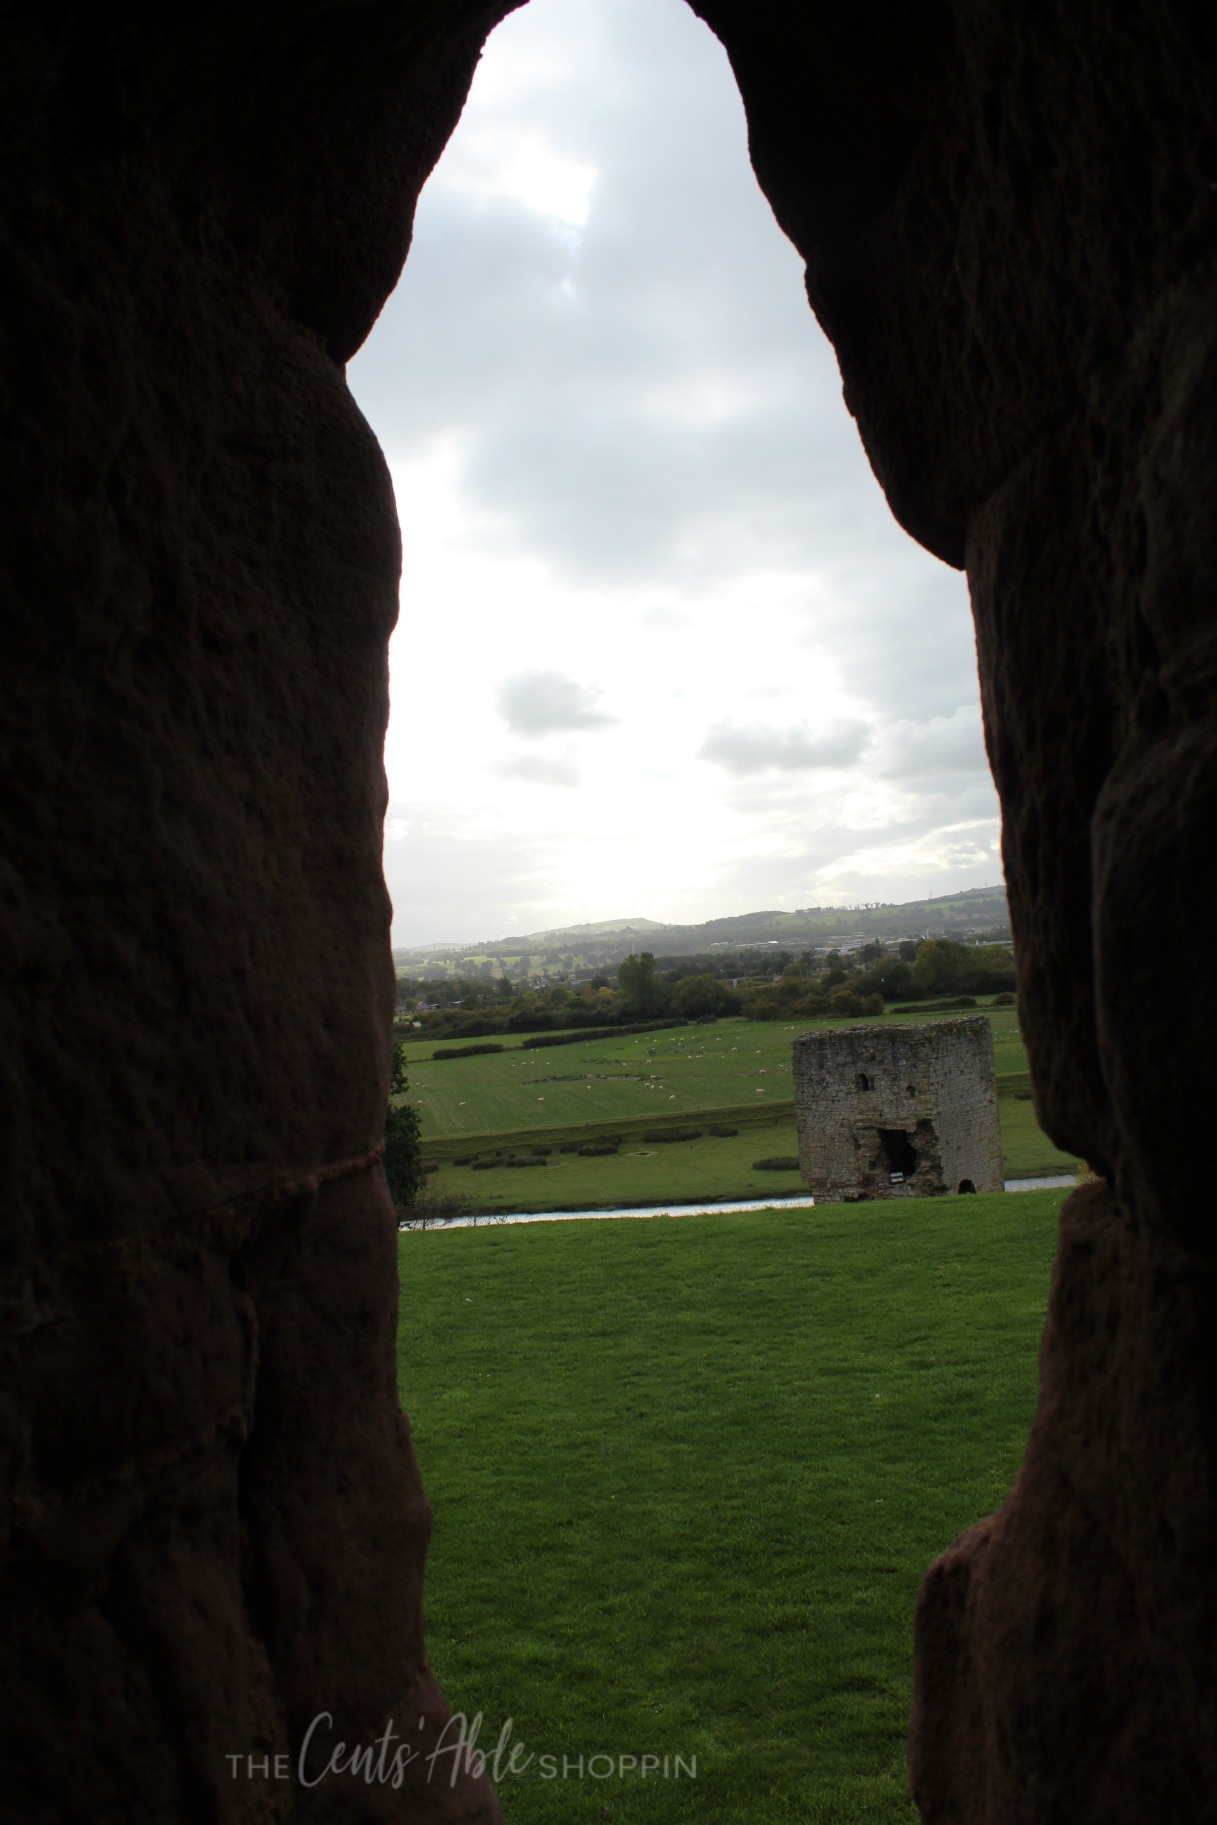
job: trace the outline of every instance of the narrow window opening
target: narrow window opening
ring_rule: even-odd
[[[839,900],[844,873],[869,898],[876,833],[902,853],[911,802],[928,830],[955,828],[959,806],[925,794],[921,765],[908,758],[909,780],[868,784],[872,742],[914,721],[952,717],[972,731],[967,793],[990,793],[988,849],[997,843],[997,809],[983,754],[971,624],[963,581],[907,540],[891,518],[843,405],[836,359],[807,309],[802,259],[782,235],[748,165],[746,121],[722,45],[677,0],[532,0],[495,30],[452,143],[421,194],[405,276],[347,377],[387,457],[402,521],[402,615],[392,643],[384,860],[399,971],[413,982],[445,979],[466,983],[480,1019],[524,993],[580,995],[601,964],[584,925],[689,926],[791,901],[794,914]],[[830,845],[806,839],[809,808],[836,821],[843,795],[866,808]],[[987,856],[963,870],[933,863],[924,890],[939,893],[995,870]],[[908,603],[933,603],[935,665],[916,666],[926,635]]]
[[[722,50],[684,8],[669,4],[676,80],[667,84],[665,6],[653,0],[537,0],[500,27],[500,46],[553,11],[557,50],[484,61],[451,153],[423,194],[406,278],[351,377],[393,472],[404,532],[403,614],[394,642],[384,871],[393,896],[395,958],[425,1020],[459,980],[472,1034],[494,1033],[517,998],[564,1010],[615,992],[619,957],[588,954],[597,926],[650,949],[654,923],[729,917],[792,892],[808,913],[837,897],[843,865],[871,854],[878,816],[898,846],[907,841],[908,793],[883,786],[830,868],[806,842],[806,802],[821,792],[835,828],[845,782],[861,777],[875,730],[913,715],[971,720],[977,778],[986,781],[965,589],[893,530],[855,443],[826,461],[826,403],[840,395],[835,359],[809,335],[800,259],[776,241],[772,270],[763,261],[773,222],[764,202],[737,253],[727,237],[727,198],[754,190],[736,98],[733,178],[714,163],[727,135],[698,110],[687,135],[665,98],[654,158],[642,139],[645,117],[616,78],[617,21],[638,15],[645,80],[638,94],[686,93],[699,55],[721,62]],[[912,625],[905,603],[950,590],[934,627],[957,615],[959,671],[875,662],[898,649],[886,615]],[[920,1168],[909,1134],[865,1126],[862,1200]],[[555,1123],[577,1047],[512,1120]],[[842,533],[858,516],[852,472],[877,513],[863,540],[875,580],[865,582]],[[410,1083],[430,1136],[449,1095],[420,1059]],[[731,881],[704,898],[707,860],[726,842],[741,859]],[[569,1154],[556,1142],[549,1168],[516,1174],[525,1211]],[[633,1094],[640,1109],[659,1102],[658,1077],[640,1042]],[[755,312],[725,279],[767,273]],[[790,843],[774,852],[768,804],[792,817]],[[454,1117],[474,1152],[481,1113],[471,1098]],[[477,1573],[451,1542],[448,1577],[482,1578],[481,1543]],[[563,59],[592,78],[576,103],[572,77],[550,84]],[[502,1062],[518,1093],[531,1055],[515,1051]],[[745,450],[738,528],[730,459]],[[558,1525],[572,1513],[572,1488],[551,1490]],[[599,350],[627,352],[621,371],[602,365]],[[892,585],[914,562],[927,583]],[[593,1106],[605,1080],[593,1075],[581,1096]],[[712,204],[708,236],[698,236],[702,198]],[[875,1091],[875,1075],[859,1071],[854,1094]],[[508,1554],[489,1579],[516,1577]],[[796,972],[772,993],[801,992]],[[461,1293],[461,1322],[480,1313]],[[695,320],[699,300],[724,309]],[[688,140],[686,165],[666,162]],[[438,1667],[445,1637],[433,1624]]]

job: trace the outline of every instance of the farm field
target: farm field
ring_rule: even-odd
[[[683,1825],[913,1823],[904,1780],[913,1604],[926,1565],[960,1531],[1001,1503],[1019,1462],[1034,1408],[1037,1355],[1062,1192],[952,1200],[402,1234],[399,1380],[436,1521],[425,1584],[429,1659],[455,1708],[484,1718],[481,1746],[494,1746],[505,1725],[531,1761],[499,1783],[511,1825]],[[696,1777],[641,1779],[619,1757],[696,1757]],[[591,1756],[612,1757],[609,1780],[585,1771]]]
[[[804,1027],[731,1019],[710,1026],[661,1029],[652,1034],[615,1036],[610,1030],[591,1034],[567,1045],[526,1048],[518,1037],[500,1040],[508,1049],[494,1056],[434,1060],[435,1041],[417,1049],[424,1055],[410,1065],[410,1093],[421,1111],[424,1138],[560,1127],[636,1117],[651,1118],[726,1107],[764,1099],[792,1103],[790,1041]]]
[[[435,1059],[444,1042],[406,1041],[411,1100],[420,1111],[425,1160],[440,1169],[428,1180],[432,1191],[486,1210],[538,1209],[773,1195],[801,1190],[798,1174],[756,1174],[755,1159],[796,1153],[789,1046],[796,1035],[833,1021],[783,1023],[730,1020],[627,1036],[603,1029],[565,1045],[527,1047],[520,1035],[469,1043],[504,1045],[492,1055]],[[1073,1170],[1075,1159],[1059,1152],[1038,1129],[1028,1099],[1027,1063],[1013,1008],[984,1008],[993,1028],[1007,1176]],[[477,1169],[462,1161],[481,1153],[525,1154],[542,1144],[552,1149],[544,1167]],[[618,1154],[589,1160],[559,1148],[610,1136],[622,1142]],[[672,1126],[701,1128],[698,1142],[653,1145],[646,1133]],[[736,1127],[739,1140],[717,1139],[704,1132],[712,1125]],[[951,1016],[906,1014],[883,1018],[902,1022]]]
[[[421,1111],[424,1139],[446,1135],[513,1131],[659,1113],[661,1102],[675,1106],[671,1113],[731,1106],[760,1097],[791,1100],[790,1045],[800,1032],[850,1023],[838,1020],[767,1022],[729,1018],[710,1025],[657,1030],[651,1035],[615,1035],[610,1028],[585,1035],[571,1045],[527,1047],[522,1036],[513,1035],[467,1043],[504,1045],[504,1052],[491,1056],[434,1060],[433,1053],[461,1042],[405,1041],[410,1074],[410,1095]],[[1028,1070],[1014,1008],[982,1008],[994,1029],[995,1067],[999,1077]],[[948,1015],[887,1015],[881,1024],[952,1018]]]
[[[1007,1177],[1033,1177],[1051,1173],[1074,1172],[1082,1163],[1075,1155],[1062,1153],[1044,1134],[1037,1123],[1028,1090],[1012,1094],[999,1094],[999,1106],[1004,1168]]]
[[[801,1194],[804,1190],[797,1166],[787,1170],[756,1170],[753,1162],[766,1157],[795,1158],[798,1144],[792,1115],[780,1121],[750,1126],[731,1136],[715,1136],[705,1132],[695,1141],[648,1143],[641,1136],[627,1137],[616,1154],[592,1158],[553,1150],[539,1167],[492,1167],[487,1170],[452,1165],[443,1167],[438,1178],[445,1194],[467,1199],[470,1206],[493,1213],[523,1209],[552,1210],[696,1202],[713,1195],[722,1199],[756,1199]]]

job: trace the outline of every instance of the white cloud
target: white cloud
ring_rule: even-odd
[[[783,771],[850,767],[857,761],[873,736],[870,726],[861,720],[845,720],[813,733],[803,724],[781,729],[760,724],[740,726],[726,720],[710,730],[698,755],[740,776],[772,770]]]
[[[596,709],[595,704],[602,693],[596,688],[583,685],[557,671],[526,671],[504,679],[496,696],[499,714],[515,734],[535,737],[561,732],[607,728],[615,719]]]
[[[570,756],[551,757],[535,754],[523,754],[512,757],[499,765],[498,771],[503,777],[520,779],[529,783],[571,788],[579,785],[579,772],[573,760]]]
[[[911,836],[909,841],[891,840],[870,848],[861,848],[824,871],[825,880],[833,883],[838,893],[847,896],[861,896],[867,884],[924,879],[943,869],[959,872],[967,886],[993,883],[1001,880],[1000,833],[996,819],[984,819],[952,825],[947,823]]]
[[[920,722],[905,720],[895,722],[887,732],[881,770],[890,776],[910,778],[962,774],[969,774],[982,781],[988,779],[988,766],[978,704],[958,707],[948,716],[936,716]]]
[[[836,361],[807,308],[799,259],[777,228],[748,165],[742,108],[721,46],[681,0],[532,0],[494,32],[456,137],[422,196],[406,275],[348,378],[391,463],[403,531],[402,616],[390,650],[393,712],[384,756],[394,802],[384,849],[399,943],[638,913],[681,921],[775,904],[936,892],[993,878],[997,807],[980,740],[974,649],[963,580],[917,549],[891,520],[842,402]]]
[[[596,168],[557,153],[532,132],[522,133],[501,161],[489,164],[487,188],[516,199],[526,207],[572,226],[583,226],[588,219],[590,195],[596,178]]]

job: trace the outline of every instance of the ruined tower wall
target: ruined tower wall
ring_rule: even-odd
[[[927,1052],[930,1095],[939,1112],[938,1131],[942,1175],[948,1190],[956,1191],[964,1180],[970,1180],[977,1191],[1001,1191],[1004,1186],[1000,1124],[991,1026],[983,1016],[924,1027],[930,1041]],[[934,1043],[935,1035],[950,1035],[945,1043]]]
[[[965,1179],[978,1190],[1001,1190],[1003,1178],[991,1031],[987,1019],[975,1017],[927,1024],[853,1027],[807,1033],[793,1043],[793,1073],[801,1172],[815,1196],[844,1199],[937,1194],[956,1191]],[[902,1135],[917,1159],[907,1159]],[[893,1185],[892,1171],[903,1172],[901,1181]]]

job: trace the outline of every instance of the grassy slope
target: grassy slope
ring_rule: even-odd
[[[422,1113],[424,1137],[527,1130],[640,1116],[651,1118],[769,1099],[791,1102],[790,1040],[802,1027],[733,1020],[708,1028],[690,1027],[637,1036],[594,1035],[571,1045],[524,1049],[516,1042],[500,1055],[439,1061],[428,1058],[435,1044],[420,1049],[424,1058],[410,1064],[410,1087]]]
[[[431,1182],[487,1211],[578,1209],[704,1201],[708,1196],[729,1199],[775,1197],[804,1191],[799,1171],[755,1171],[752,1163],[761,1158],[798,1155],[794,1118],[764,1126],[748,1126],[735,1137],[719,1138],[708,1135],[694,1142],[648,1144],[640,1139],[626,1142],[616,1156],[589,1158],[553,1152],[543,1168],[473,1170],[447,1167]]]
[[[545,951],[573,951],[577,957],[601,959],[612,951],[619,959],[641,939],[660,954],[696,953],[713,944],[760,945],[770,940],[794,946],[807,941],[821,942],[829,936],[908,936],[927,927],[938,932],[985,928],[1009,930],[1008,911],[1004,889],[974,890],[923,901],[849,909],[759,910],[682,927],[639,917],[531,933],[493,942],[489,952],[478,951],[477,946],[447,945],[395,949],[393,955],[399,974],[411,975],[491,960],[502,965],[531,954],[540,969]]]
[[[1001,1502],[1020,1457],[1033,1408],[1037,1354],[1061,1193],[922,1201],[798,1212],[437,1232],[402,1236],[401,1387],[436,1516],[426,1598],[431,1661],[455,1705],[484,1714],[492,1742],[509,1716],[516,1740],[536,1755],[696,1754],[697,1780],[539,1780],[534,1769],[502,1784],[511,1825],[595,1822],[720,1825],[913,1820],[903,1778],[914,1594],[928,1560],[963,1528]]]
[[[1062,1153],[1044,1134],[1036,1122],[1031,1102],[1012,1096],[1002,1096],[999,1104],[1004,1166],[1007,1177],[1029,1176],[1075,1171],[1080,1163],[1076,1155]]]
[[[485,1209],[550,1208],[719,1197],[740,1198],[799,1189],[798,1175],[754,1175],[750,1163],[760,1156],[796,1152],[790,1068],[790,1042],[799,1033],[830,1022],[775,1023],[732,1020],[638,1036],[591,1035],[573,1045],[524,1049],[518,1037],[505,1040],[503,1054],[435,1061],[435,1041],[408,1043],[412,1098],[421,1111],[426,1158],[444,1163],[435,1183],[445,1193],[469,1197]],[[565,1131],[622,1132],[630,1137],[619,1156],[584,1162],[556,1155],[546,1170],[473,1172],[451,1166],[454,1155],[484,1146],[524,1147],[532,1140],[553,1145]],[[1036,1126],[1030,1103],[1003,1096],[1001,1114],[1008,1175],[1073,1168],[1073,1158],[1060,1154]],[[637,1160],[646,1127],[671,1121],[702,1126],[719,1118],[748,1131],[738,1145],[705,1141],[694,1151],[666,1146],[662,1163]],[[1014,1009],[990,1009],[999,1084],[1026,1093],[1026,1062]],[[777,1126],[751,1138],[752,1123],[767,1120],[770,1108]]]

